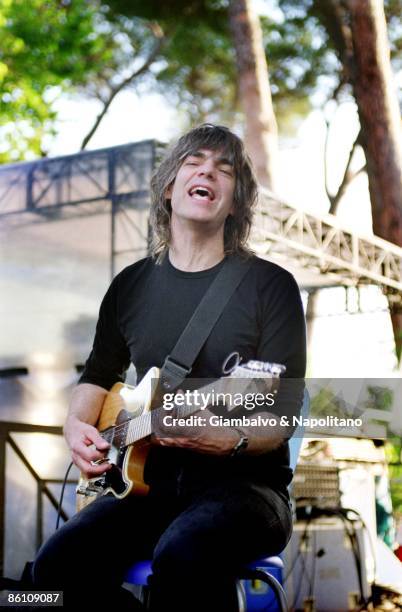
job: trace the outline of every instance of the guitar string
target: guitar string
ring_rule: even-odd
[[[163,407],[160,406],[150,411],[148,411],[130,419],[122,424],[113,426],[111,431],[107,430],[103,433],[101,433],[102,436],[107,442],[112,443],[113,439],[120,436],[118,434],[125,434],[126,444],[119,444],[119,448],[121,449],[146,436],[151,434],[153,430],[148,427],[156,417],[156,413],[163,412]],[[177,406],[178,417],[186,415],[186,406]],[[127,432],[130,436],[128,439]],[[209,385],[206,386],[208,389]]]
[[[119,425],[112,426],[111,431],[107,430],[103,433],[101,432],[102,437],[108,442],[112,444],[114,439],[117,437],[123,437],[119,434],[124,434],[126,444],[119,444],[119,449],[121,449],[144,437],[152,433],[152,429],[150,430],[146,427],[150,425],[150,423],[146,421],[152,421],[152,417],[155,417],[155,412],[159,412],[163,410],[162,405],[150,411],[148,411],[130,419]],[[261,373],[252,372],[253,375],[248,375],[247,378],[269,378],[265,372],[261,377]],[[180,410],[183,410],[183,416],[186,416],[186,406],[177,406],[176,408],[180,419]],[[121,398],[120,394],[116,400],[120,402]],[[237,378],[232,375],[226,378]],[[129,440],[127,443],[128,434],[130,434]],[[205,385],[207,388],[212,385]],[[142,410],[145,406],[141,406]],[[213,384],[216,384],[216,380]]]

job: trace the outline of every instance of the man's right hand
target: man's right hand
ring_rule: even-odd
[[[91,463],[99,460],[105,457],[105,452],[110,448],[110,444],[104,440],[95,427],[78,419],[76,416],[69,416],[64,427],[64,435],[71,452],[72,459],[75,465],[84,473],[87,478],[91,478],[101,474],[111,468],[111,464],[106,461],[98,465],[94,465]]]

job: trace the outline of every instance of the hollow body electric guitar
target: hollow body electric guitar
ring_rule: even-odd
[[[103,474],[89,479],[81,474],[77,489],[77,509],[80,510],[100,496],[110,493],[121,499],[129,494],[146,495],[150,487],[144,482],[144,466],[151,444],[150,436],[155,430],[157,422],[167,414],[166,406],[161,405],[160,376],[160,368],[152,367],[136,387],[117,382],[105,398],[97,425],[99,432],[110,445],[104,460],[113,466]],[[258,381],[263,384],[265,393],[275,391],[278,385],[279,377],[286,370],[283,365],[253,360],[241,365],[235,365],[227,375],[193,392],[207,396],[212,393],[216,394],[255,393],[262,390],[257,386]],[[183,406],[175,407],[175,417],[186,418],[200,411],[199,403],[190,401]],[[233,407],[225,401],[225,408],[229,412]]]

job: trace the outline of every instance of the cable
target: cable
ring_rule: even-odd
[[[362,563],[360,547],[356,534],[355,521],[347,517],[347,513],[349,509],[339,507],[331,508],[316,508],[315,509],[318,514],[315,516],[324,515],[329,515],[338,516],[342,521],[344,526],[344,530],[350,540],[351,549],[355,562],[359,586],[361,601],[365,606],[368,602],[363,593],[363,582]],[[363,526],[364,522],[357,511],[353,511]]]
[[[293,561],[289,570],[284,578],[283,582],[285,583],[291,574],[297,562],[299,557],[302,552],[302,547],[303,543],[306,538],[308,528],[309,524],[311,521],[311,516],[309,515],[307,519],[304,531],[300,538],[298,551]]]
[[[310,523],[313,518],[311,512],[307,519],[306,525],[303,534],[300,539],[299,544],[299,550],[295,560],[293,564],[284,581],[284,584],[290,574],[296,562],[300,555],[303,567],[302,571],[301,571],[298,584],[295,590],[296,591],[293,602],[291,606],[291,610],[295,607],[302,587],[302,582],[304,574],[306,573],[311,588],[311,581],[310,577],[307,573],[307,570],[302,549],[303,543],[306,537]],[[307,549],[306,552],[307,555]]]
[[[374,568],[373,567],[374,575],[373,583],[374,585],[377,573],[376,556],[374,544],[369,530],[367,525],[363,519],[361,515],[357,510],[350,508],[342,508],[341,511],[346,514],[349,512],[353,513],[357,516],[365,530],[368,537],[369,545],[370,545],[373,562]]]
[[[360,595],[360,603],[367,604],[367,602],[363,592],[363,586],[362,565],[360,549],[356,534],[354,523],[349,519],[339,510],[338,512],[334,512],[335,515],[340,517],[344,524],[344,529],[350,541],[351,548],[355,561],[356,568],[359,585]],[[349,532],[348,526],[348,522],[353,530]]]
[[[317,534],[315,530],[312,531],[313,540],[313,544],[312,565],[312,570],[311,568],[312,575],[310,584],[310,588],[309,597],[312,598],[314,594],[314,586],[316,570],[317,548]]]
[[[371,550],[373,562],[373,569],[374,575],[373,580],[371,586],[371,594],[368,599],[358,610],[357,612],[361,612],[369,603],[373,601],[373,589],[376,585],[377,566],[377,562],[376,557],[373,540],[372,539],[371,534],[365,522],[361,516],[359,512],[354,509],[350,508],[342,508],[342,512],[346,514],[350,512],[356,515],[360,521],[365,530],[368,537],[369,542]],[[345,517],[350,521],[352,520]]]
[[[65,475],[60,495],[57,517],[55,529],[56,531],[58,530],[60,521],[62,506],[63,499],[68,476],[73,465],[72,461],[69,465]]]

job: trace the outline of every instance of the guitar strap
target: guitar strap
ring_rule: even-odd
[[[227,304],[251,266],[252,256],[246,259],[236,254],[227,257],[221,269],[208,289],[193,314],[170,354],[166,358],[161,371],[161,383],[163,390],[174,391],[191,371],[194,362]]]

